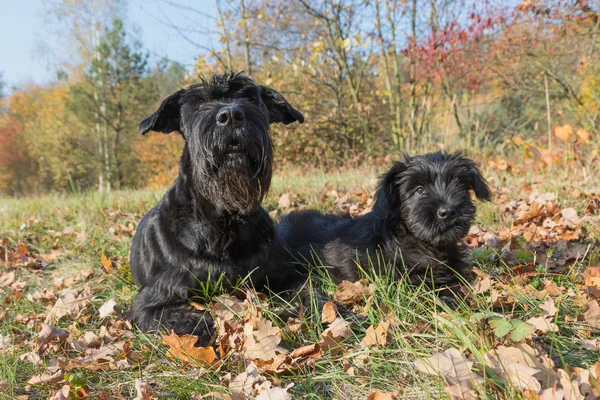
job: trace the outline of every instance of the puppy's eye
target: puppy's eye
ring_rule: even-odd
[[[423,195],[427,193],[424,187],[420,186],[416,188],[416,194],[421,195]]]

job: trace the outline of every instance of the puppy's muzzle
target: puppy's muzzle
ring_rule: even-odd
[[[439,207],[437,211],[437,218],[447,223],[450,223],[454,221],[456,217],[457,213],[456,207],[446,205]]]

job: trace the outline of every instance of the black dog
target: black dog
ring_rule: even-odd
[[[174,131],[181,133],[185,141],[178,177],[159,203],[140,222],[132,245],[130,262],[132,275],[140,288],[131,311],[132,320],[144,331],[162,328],[173,329],[177,334],[197,334],[202,344],[208,341],[212,328],[212,321],[206,312],[192,310],[188,303],[189,298],[202,282],[216,281],[223,276],[232,284],[251,273],[252,284],[259,288],[268,283],[272,290],[281,290],[297,281],[294,269],[284,262],[289,256],[282,246],[269,214],[259,205],[270,187],[272,168],[272,146],[269,134],[269,123],[303,122],[304,118],[275,90],[255,84],[251,79],[238,73],[221,75],[179,91],[164,100],[157,111],[141,123],[139,129],[143,135],[151,130],[167,133]]]
[[[393,264],[396,277],[407,271],[412,284],[418,284],[423,281],[430,286],[449,287],[459,282],[459,277],[468,265],[468,256],[457,242],[466,235],[474,219],[476,210],[470,195],[471,189],[479,200],[490,200],[491,196],[487,183],[473,162],[457,153],[451,154],[438,152],[413,157],[405,156],[405,162],[398,162],[383,176],[377,191],[372,211],[357,218],[347,216],[325,215],[315,211],[305,211],[293,212],[283,218],[279,226],[280,232],[290,249],[299,261],[328,266],[333,280],[338,283],[343,280],[355,281],[359,279],[359,269],[357,265],[366,270],[371,269],[370,264],[379,269],[375,273],[384,274],[386,265]]]

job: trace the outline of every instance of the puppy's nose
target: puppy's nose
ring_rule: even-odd
[[[237,106],[228,106],[230,107],[225,107],[221,109],[218,113],[216,117],[217,123],[222,126],[228,126],[226,125],[234,126],[238,126],[242,123],[245,118],[245,115],[241,108]]]
[[[438,209],[437,214],[438,218],[442,219],[443,220],[452,220],[456,215],[456,210],[454,207],[450,206],[442,206]]]

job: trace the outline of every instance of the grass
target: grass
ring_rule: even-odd
[[[549,272],[540,264],[528,282],[520,284],[517,277],[505,290],[509,294],[513,289],[512,301],[497,305],[490,301],[490,293],[475,294],[452,311],[430,290],[383,278],[365,276],[376,287],[366,314],[367,326],[389,321],[398,322],[386,347],[370,349],[357,346],[365,335],[366,326],[355,326],[346,352],[340,355],[325,354],[311,366],[273,379],[281,386],[294,382],[291,392],[294,398],[317,399],[363,399],[375,390],[401,393],[400,398],[447,398],[442,377],[422,374],[414,368],[413,361],[454,347],[474,361],[485,362],[483,354],[499,345],[513,345],[509,338],[496,338],[487,317],[473,323],[475,313],[521,321],[540,315],[539,308],[544,299],[522,289],[527,283],[539,292],[547,279],[563,289],[554,299],[559,310],[555,322],[559,327],[558,332],[527,338],[526,342],[548,353],[560,368],[589,368],[598,358],[598,353],[583,349],[581,342],[600,333],[574,321],[584,308],[578,297],[583,295],[581,273],[600,258],[598,247],[600,228],[591,223],[580,242],[592,245],[588,254],[569,269],[559,274]],[[102,194],[94,192],[23,199],[0,199],[0,239],[6,238],[9,247],[24,243],[31,253],[46,254],[59,251],[58,259],[42,269],[17,267],[18,278],[26,283],[22,296],[6,287],[0,287],[6,313],[0,320],[0,333],[11,345],[0,345],[0,398],[44,398],[65,383],[30,385],[26,383],[33,374],[45,372],[48,358],[38,365],[20,358],[32,349],[39,330],[34,320],[48,305],[28,299],[26,295],[42,289],[54,287],[58,280],[66,281],[88,268],[95,274],[73,284],[79,291],[89,284],[95,297],[86,313],[90,318],[62,319],[59,326],[82,332],[99,332],[103,324],[96,316],[98,308],[112,297],[123,310],[130,305],[136,291],[128,269],[128,257],[134,226],[160,198],[165,190],[136,190]],[[228,371],[185,367],[180,361],[169,359],[159,337],[136,332],[131,344],[146,360],[140,367],[121,371],[78,369],[70,371],[89,387],[91,399],[105,392],[128,398],[135,397],[135,379],[143,377],[151,382],[154,392],[159,398],[189,398],[193,395],[227,391],[222,379],[227,371],[235,376],[244,371],[245,365],[230,365]],[[379,171],[356,171],[335,174],[318,173],[308,176],[288,172],[275,178],[264,206],[276,219],[288,210],[279,210],[278,200],[281,194],[289,194],[294,208],[314,208],[326,211],[337,211],[336,195],[348,194],[349,203],[364,203],[363,192],[371,197]],[[513,218],[502,210],[502,203],[526,197],[535,191],[555,193],[560,207],[574,207],[582,216],[588,203],[586,197],[573,197],[573,190],[585,192],[594,186],[593,180],[582,182],[572,179],[567,171],[555,171],[552,175],[529,172],[517,176],[505,172],[485,171],[500,200],[493,203],[479,204],[477,224],[491,232],[513,228]],[[513,266],[498,260],[496,249],[480,248],[475,251],[478,268],[492,275],[511,274]],[[499,382],[499,378],[489,375],[480,393],[483,398],[520,398],[520,392]],[[324,325],[315,322],[302,335],[285,337],[283,346],[293,349],[296,345],[318,342]],[[536,252],[523,244],[513,251],[516,263],[527,264],[536,260]],[[100,261],[103,254],[113,260],[113,272],[106,275]],[[331,290],[336,287],[326,277],[316,276],[317,283]],[[63,356],[73,357],[73,350],[67,350]],[[278,324],[277,317],[264,313]],[[210,287],[204,297],[210,297]]]

